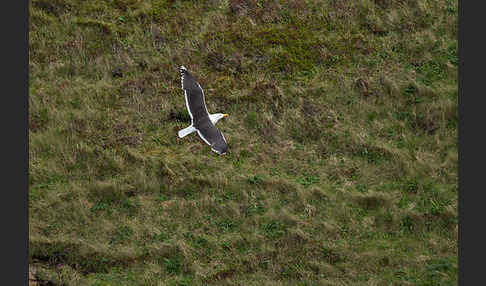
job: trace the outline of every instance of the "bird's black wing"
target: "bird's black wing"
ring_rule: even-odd
[[[181,80],[181,86],[184,91],[185,96],[186,106],[190,116],[193,123],[207,117],[209,118],[209,114],[206,106],[204,92],[199,84],[184,66],[180,66]]]
[[[220,130],[218,130],[208,117],[207,120],[202,120],[198,122],[194,125],[199,135],[207,144],[211,146],[211,150],[221,155],[222,154],[226,153],[227,149],[227,145],[226,140],[224,136]]]

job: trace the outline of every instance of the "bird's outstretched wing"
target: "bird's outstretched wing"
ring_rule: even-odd
[[[180,67],[181,79],[181,86],[184,91],[186,106],[189,114],[193,123],[194,123],[195,119],[201,119],[205,117],[210,117],[206,107],[205,98],[203,90],[199,84],[186,68],[183,66]]]
[[[217,129],[215,125],[209,120],[204,120],[200,122],[196,128],[196,130],[203,141],[210,145],[212,150],[220,155],[226,153],[227,149],[227,143],[225,138],[221,131]]]

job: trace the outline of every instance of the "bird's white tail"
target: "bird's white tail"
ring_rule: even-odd
[[[185,128],[179,131],[178,130],[178,134],[179,138],[182,138],[196,131],[196,130],[192,125],[190,126]]]

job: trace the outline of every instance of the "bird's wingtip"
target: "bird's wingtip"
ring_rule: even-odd
[[[185,72],[188,70],[183,66],[181,64],[180,68],[181,80],[181,88],[184,89],[184,80]]]
[[[211,150],[219,155],[225,155],[227,152],[227,148],[228,147],[224,146],[221,148],[221,146],[218,146],[218,147],[214,144],[211,145]]]
[[[222,155],[226,155],[226,151],[220,151],[213,149],[212,150],[212,151],[221,156]]]

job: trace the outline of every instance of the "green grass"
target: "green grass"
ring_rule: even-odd
[[[33,0],[30,7],[29,96],[29,264],[40,282],[64,285],[457,285],[457,203],[458,182],[457,133],[457,1],[441,0],[381,1],[303,1],[209,0],[205,1],[123,0],[107,1]],[[229,142],[229,154],[219,157],[195,134],[179,139],[176,132],[190,124],[180,85],[178,66],[185,65],[204,87],[209,111],[231,114],[217,124]]]

